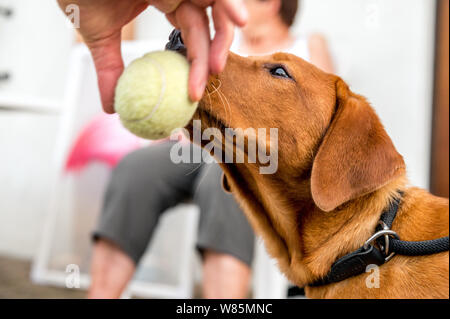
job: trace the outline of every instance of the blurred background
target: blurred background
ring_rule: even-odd
[[[76,174],[65,170],[68,157],[77,138],[84,127],[101,112],[93,65],[86,48],[78,42],[75,33],[54,0],[0,0],[0,294],[0,298],[28,297],[81,298],[89,283],[90,235],[100,212],[102,197],[112,167],[101,161],[92,161]],[[304,0],[293,33],[306,34],[319,31],[326,37],[339,75],[357,92],[367,97],[377,111],[400,153],[405,157],[411,184],[427,189],[436,195],[448,197],[449,191],[449,34],[449,0]],[[199,262],[194,249],[198,214],[196,206],[183,204],[164,216],[126,295],[132,297],[192,297],[201,278]],[[129,27],[123,37],[129,40],[123,47],[126,63],[150,50],[163,49],[172,28],[161,13],[151,7]],[[282,298],[286,296],[285,283],[265,254],[264,249],[258,248],[254,266],[252,296]],[[67,281],[70,275],[77,275],[80,281]],[[137,149],[146,142],[135,141]]]

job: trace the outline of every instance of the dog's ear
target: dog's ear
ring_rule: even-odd
[[[322,211],[331,211],[348,201],[369,193],[378,189],[405,172],[405,165],[402,157],[396,150],[375,112],[363,97],[353,94],[343,80],[338,79],[336,83],[336,111],[316,156],[314,160],[311,177],[311,189],[314,202]]]

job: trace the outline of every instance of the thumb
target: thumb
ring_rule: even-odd
[[[107,113],[111,114],[115,112],[114,107],[114,98],[117,82],[124,69],[124,65],[121,50],[121,33],[120,31],[107,38],[86,43],[90,50],[93,58],[97,74],[98,83],[103,110]]]

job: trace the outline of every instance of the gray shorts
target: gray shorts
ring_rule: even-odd
[[[221,185],[221,168],[217,163],[209,164],[174,164],[170,159],[170,150],[173,142],[164,143],[138,150],[125,157],[119,164],[113,172],[105,195],[103,209],[93,239],[104,238],[111,240],[124,250],[137,264],[145,251],[160,217],[167,209],[185,201],[193,200],[200,207],[200,217],[197,246],[201,253],[206,249],[231,255],[250,265],[253,259],[254,241],[254,234],[247,220],[232,196],[223,191]]]

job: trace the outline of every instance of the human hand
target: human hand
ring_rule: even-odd
[[[187,49],[187,57],[191,64],[191,68],[189,78],[189,93],[192,100],[197,100],[201,99],[205,88],[209,73],[218,73],[222,71],[225,65],[229,49],[233,40],[234,26],[243,26],[247,18],[247,13],[241,0],[190,0],[182,1],[178,7],[172,12],[165,11],[160,7],[160,3],[164,4],[167,0],[154,0],[150,2],[162,11],[165,12],[168,19],[175,27],[181,31],[183,41]],[[212,7],[212,15],[215,31],[214,40],[210,40],[209,20],[205,10],[209,7]]]
[[[103,108],[106,113],[114,113],[114,94],[117,81],[123,71],[124,67],[121,51],[121,29],[148,7],[148,3],[142,0],[59,0],[57,1],[63,12],[68,5],[77,5],[80,10],[80,28],[78,29],[86,44],[90,50],[96,67],[98,82]]]
[[[92,54],[97,72],[100,94],[104,111],[108,113],[114,113],[114,95],[116,84],[124,68],[121,52],[121,29],[136,17],[151,4],[166,14],[167,18],[173,25],[181,30],[183,39],[188,50],[188,58],[192,65],[189,78],[189,93],[192,100],[199,100],[203,94],[209,72],[218,73],[224,68],[228,50],[232,42],[234,25],[242,26],[246,19],[246,12],[240,0],[94,0],[57,0],[64,12],[67,5],[79,5],[81,20],[79,31]],[[211,43],[209,34],[209,22],[205,9],[212,6],[212,12],[216,34]]]

